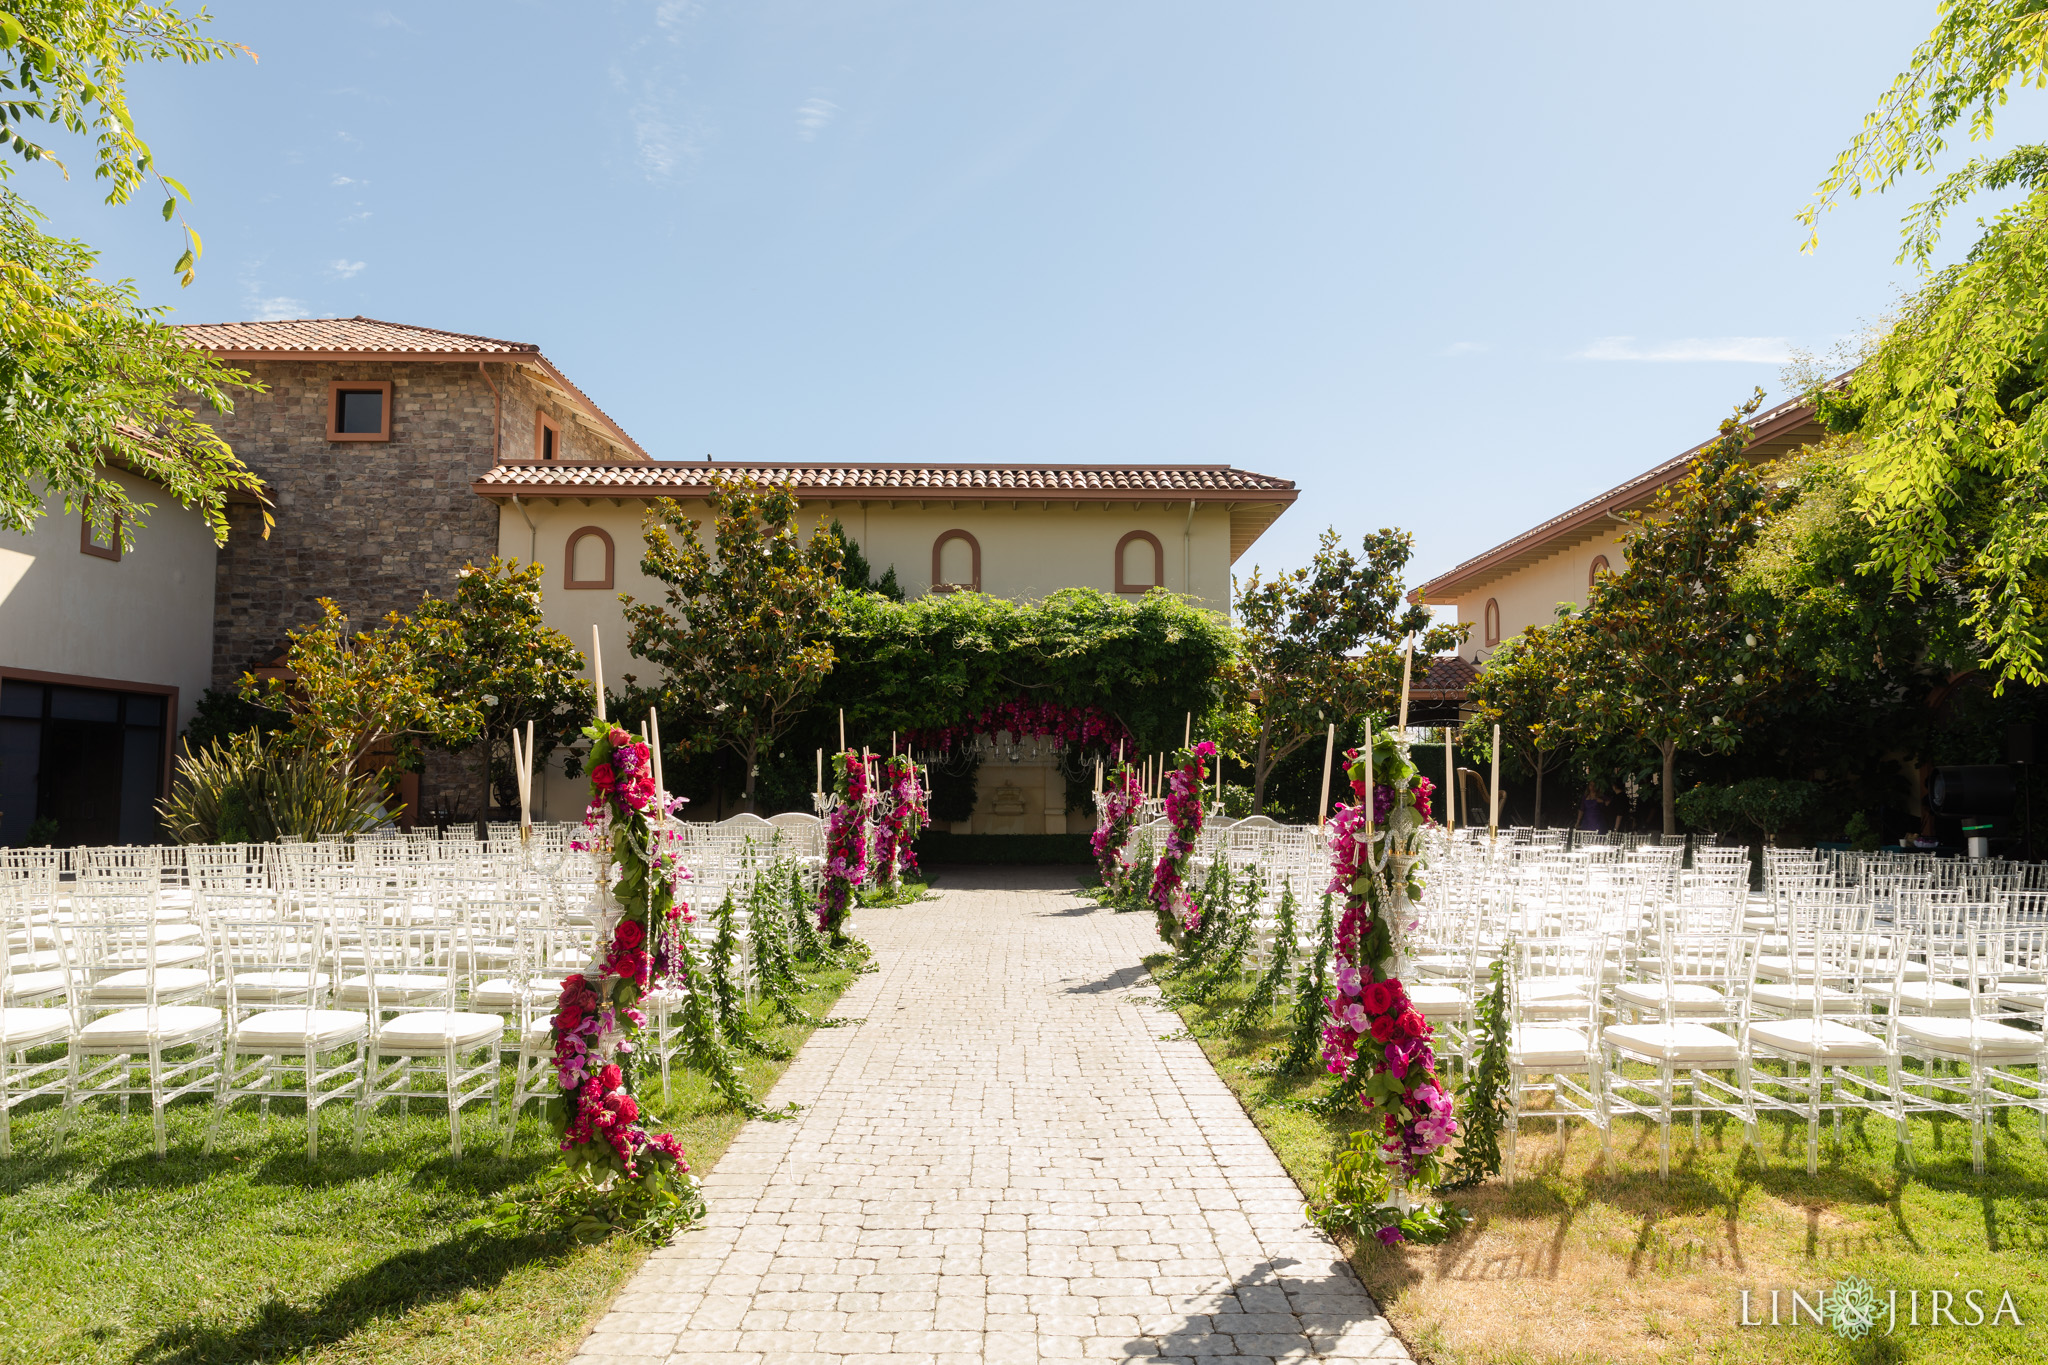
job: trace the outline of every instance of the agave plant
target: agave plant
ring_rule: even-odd
[[[310,839],[323,834],[362,832],[390,820],[382,774],[371,771],[344,774],[325,757],[285,736],[267,738],[254,731],[218,739],[196,751],[187,744],[168,799],[158,805],[171,836],[181,843],[267,842],[284,834]]]

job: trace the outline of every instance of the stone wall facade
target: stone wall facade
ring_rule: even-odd
[[[424,595],[449,596],[465,563],[486,561],[499,548],[499,509],[470,488],[500,458],[532,458],[538,411],[547,411],[560,427],[558,459],[615,461],[631,458],[514,365],[471,360],[436,362],[236,361],[267,389],[241,395],[232,413],[201,412],[270,490],[275,526],[266,540],[258,508],[231,507],[232,535],[219,554],[215,580],[214,685],[226,686],[285,646],[287,631],[319,619],[318,598],[329,597],[363,629],[393,610],[411,611]],[[338,380],[391,382],[389,442],[328,440],[330,385]],[[478,756],[430,754],[421,782],[421,808],[475,815],[481,786]]]

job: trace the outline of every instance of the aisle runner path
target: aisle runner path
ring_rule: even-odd
[[[1180,1029],[1175,1015],[1137,1002],[1142,956],[1157,947],[1149,915],[1112,915],[1060,888],[1072,879],[1047,869],[956,873],[940,896],[916,906],[857,914],[858,930],[875,948],[881,971],[858,979],[834,1011],[865,1024],[815,1032],[769,1098],[808,1106],[795,1123],[750,1122],[705,1181],[710,1223],[655,1254],[583,1343],[576,1365],[653,1362],[838,1365],[1146,1359],[1229,1361],[1408,1359],[1336,1248],[1302,1219],[1300,1192],[1193,1041],[1161,1041]]]

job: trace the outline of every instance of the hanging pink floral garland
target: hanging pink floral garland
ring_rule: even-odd
[[[1153,871],[1150,894],[1161,938],[1177,947],[1184,935],[1200,931],[1201,911],[1186,883],[1187,868],[1203,825],[1202,797],[1207,773],[1205,760],[1218,753],[1213,741],[1202,741],[1183,757],[1179,765],[1166,775],[1165,816],[1169,825],[1164,848]]]
[[[702,1206],[682,1148],[671,1134],[647,1132],[633,1088],[641,1032],[647,1020],[638,1006],[657,975],[671,974],[666,931],[688,913],[675,897],[687,874],[675,857],[652,855],[649,816],[657,807],[648,746],[625,731],[601,722],[590,727],[592,797],[579,846],[598,848],[619,871],[611,894],[620,914],[593,967],[564,981],[552,1021],[553,1061],[560,1094],[546,1106],[571,1175],[597,1190],[623,1196],[637,1218],[661,1210],[693,1216]]]
[[[1129,870],[1123,863],[1124,851],[1136,823],[1136,816],[1143,799],[1137,776],[1127,764],[1108,775],[1104,789],[1098,799],[1099,819],[1090,841],[1091,851],[1097,862],[1102,886],[1113,891]]]
[[[906,736],[913,747],[942,751],[952,749],[959,741],[979,735],[1006,732],[1012,736],[1050,738],[1070,747],[1097,745],[1113,750],[1119,743],[1132,743],[1130,734],[1119,720],[1091,706],[1071,707],[1024,697],[999,704],[965,722],[953,725],[909,731]]]
[[[884,768],[884,782],[891,799],[877,825],[874,843],[874,860],[878,880],[893,889],[898,886],[903,873],[914,873],[918,870],[914,842],[924,828],[926,813],[925,799],[915,763],[907,754],[889,757]]]
[[[827,813],[825,862],[818,904],[819,931],[838,937],[855,893],[866,881],[869,870],[869,827],[877,797],[871,782],[868,758],[849,749],[833,756],[837,801]]]
[[[1458,1132],[1452,1099],[1438,1083],[1432,1042],[1433,1028],[1413,1005],[1395,971],[1394,917],[1403,903],[1421,894],[1414,881],[1412,829],[1431,818],[1432,786],[1391,739],[1380,737],[1371,760],[1355,749],[1347,751],[1348,773],[1357,804],[1340,804],[1331,821],[1332,893],[1346,898],[1336,940],[1335,994],[1325,1002],[1330,1020],[1324,1031],[1323,1055],[1327,1069],[1346,1078],[1342,1093],[1355,1094],[1368,1113],[1380,1116],[1384,1141],[1380,1151],[1390,1170],[1425,1186],[1437,1182],[1437,1154]],[[1396,1222],[1379,1230],[1382,1241],[1401,1241],[1401,1227]],[[1368,827],[1363,804],[1370,789],[1375,818]]]

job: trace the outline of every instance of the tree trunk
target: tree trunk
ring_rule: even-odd
[[[757,813],[755,804],[759,744],[758,740],[750,740],[744,752],[745,767],[744,808],[747,813]]]
[[[1662,757],[1661,798],[1664,835],[1668,837],[1677,835],[1675,807],[1675,766],[1676,742],[1668,740],[1660,742],[1659,747]]]
[[[1533,765],[1535,769],[1532,826],[1539,831],[1543,828],[1542,816],[1543,798],[1543,779],[1546,766],[1539,755],[1537,762]]]
[[[1253,814],[1261,816],[1264,812],[1264,802],[1271,765],[1269,759],[1269,729],[1262,725],[1255,755],[1254,766],[1254,789]]]
[[[493,746],[493,739],[490,729],[486,725],[480,747],[482,758],[482,797],[478,819],[479,829],[479,838],[487,839],[489,834],[488,828],[493,800],[493,790],[491,777]]]

